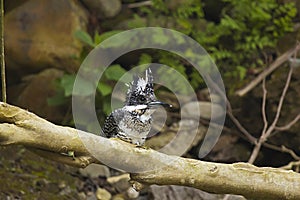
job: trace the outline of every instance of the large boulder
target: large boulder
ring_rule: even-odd
[[[68,109],[63,106],[52,106],[47,103],[48,99],[56,94],[56,85],[55,81],[63,76],[63,71],[56,69],[47,69],[40,72],[40,73],[24,77],[22,83],[17,85],[8,87],[8,92],[9,102],[21,107],[28,109],[38,115],[52,122],[61,123]]]
[[[83,44],[74,37],[74,33],[78,30],[86,30],[88,19],[87,13],[84,8],[82,8],[78,2],[74,0],[30,0],[8,12],[5,16],[5,34],[6,58],[8,70],[12,70],[21,73],[27,73],[30,71],[39,71],[49,66],[62,69],[66,71],[76,71],[80,65],[78,57],[79,57],[82,50]]]
[[[97,16],[100,18],[110,18],[114,17],[118,14],[120,13],[122,5],[120,0],[82,0],[83,4],[92,12]]]

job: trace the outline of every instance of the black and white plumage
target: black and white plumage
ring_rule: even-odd
[[[143,145],[151,128],[152,119],[151,116],[157,106],[161,105],[170,107],[170,105],[156,100],[153,87],[153,78],[151,70],[147,69],[145,73],[145,79],[140,77],[134,77],[134,79],[129,85],[129,86],[124,107],[117,109],[110,114],[107,118],[104,124],[103,131],[106,137],[111,138],[111,137],[118,138],[131,143],[138,145]]]

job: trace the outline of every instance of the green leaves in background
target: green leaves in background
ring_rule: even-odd
[[[82,42],[90,46],[90,47],[94,47],[96,46],[91,36],[86,32],[82,30],[79,30],[74,33],[74,37],[81,41]]]
[[[112,93],[112,86],[109,85],[105,83],[101,82],[100,82],[97,87],[97,90],[100,92],[102,96],[106,96]]]
[[[74,37],[93,48],[95,47],[106,39],[116,34],[121,32],[121,30],[115,30],[102,33],[104,34],[100,34],[97,32],[95,33],[93,39],[92,36],[90,34],[85,31],[81,30],[79,30],[74,33]]]
[[[107,79],[117,81],[124,75],[127,71],[119,65],[113,65],[109,67],[105,70],[104,74]]]

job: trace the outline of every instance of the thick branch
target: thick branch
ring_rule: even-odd
[[[281,169],[271,168],[259,168],[246,163],[226,164],[213,163],[167,155],[150,149],[139,148],[127,143],[118,140],[108,139],[67,127],[57,126],[27,111],[4,103],[0,103],[0,145],[20,144],[32,149],[40,155],[50,158],[54,160],[76,166],[83,167],[93,162],[98,163],[103,163],[109,166],[133,173],[131,177],[133,180],[145,184],[156,184],[163,185],[168,184],[188,186],[214,193],[228,193],[244,195],[249,198],[264,199],[300,199],[300,174],[294,172]],[[71,152],[74,152],[75,158],[64,155]]]

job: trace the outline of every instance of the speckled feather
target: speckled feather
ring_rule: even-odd
[[[134,77],[134,79],[129,86],[124,107],[123,107],[112,112],[107,118],[104,125],[103,132],[107,138],[114,137],[139,145],[143,145],[148,134],[151,128],[151,121],[152,123],[151,115],[153,110],[147,108],[147,106],[142,106],[147,104],[150,102],[155,101],[155,97],[153,87],[153,79],[152,74],[150,69],[147,69],[145,79],[138,77]]]

